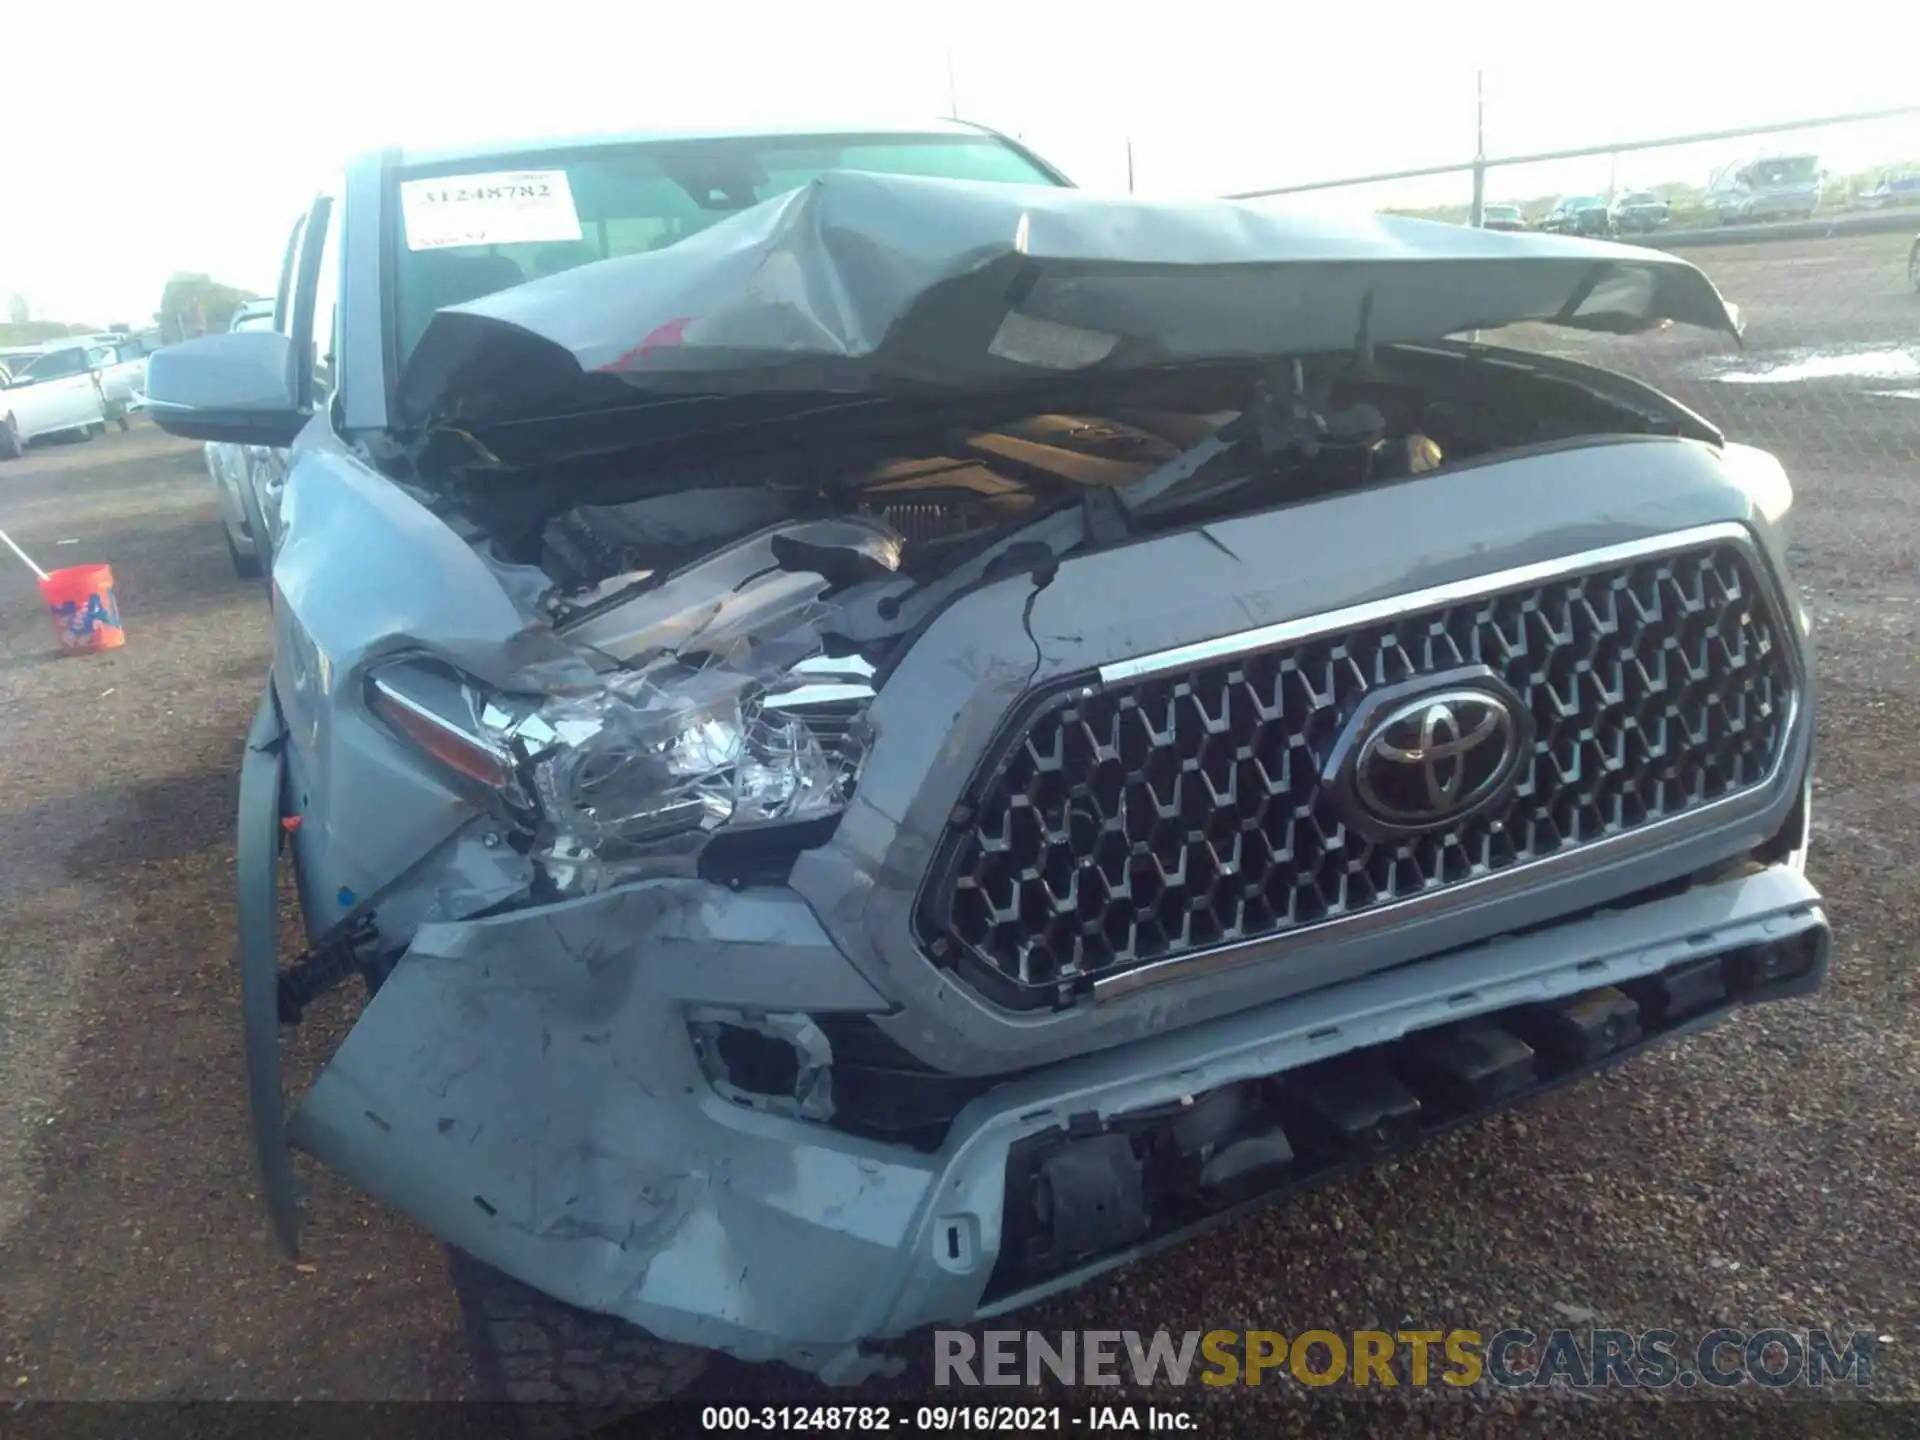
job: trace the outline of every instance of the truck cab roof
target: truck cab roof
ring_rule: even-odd
[[[392,169],[411,170],[508,159],[512,156],[560,151],[580,152],[648,144],[669,144],[724,140],[769,140],[820,138],[871,139],[907,136],[991,137],[1024,148],[1000,133],[980,124],[949,119],[914,119],[898,124],[878,124],[871,121],[786,125],[509,136],[451,144],[400,146],[365,154],[361,160],[375,160]]]

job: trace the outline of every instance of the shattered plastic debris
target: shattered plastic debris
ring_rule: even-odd
[[[547,814],[559,829],[590,845],[609,840],[640,842],[696,827],[711,828],[735,818],[779,819],[802,785],[797,774],[783,788],[775,774],[782,764],[804,766],[820,757],[786,726],[784,735],[763,724],[750,694],[758,682],[752,674],[721,666],[691,674],[675,666],[618,679],[603,694],[550,707],[542,716],[568,740],[535,768],[535,786]]]
[[[758,1016],[700,1007],[688,1013],[688,1024],[702,1068],[718,1093],[738,1104],[773,1113],[823,1121],[830,1120],[834,1112],[832,1089],[832,1048],[827,1036],[809,1015],[773,1013]],[[796,1068],[791,1096],[775,1096],[736,1085],[721,1055],[720,1034],[726,1028],[744,1029],[791,1046]]]
[[[542,822],[529,854],[564,892],[591,892],[625,872],[664,873],[697,852],[704,837],[725,824],[788,821],[833,813],[844,803],[865,750],[856,722],[873,695],[871,666],[822,657],[821,628],[836,608],[823,601],[831,572],[889,573],[899,565],[901,540],[890,528],[860,520],[804,522],[765,530],[559,632],[562,642],[621,664],[596,676],[594,687],[558,693],[532,709],[501,700],[469,701],[481,730],[514,756],[519,773],[529,778]]]
[[[618,673],[596,694],[554,701],[513,727],[511,734],[531,754],[534,789],[552,834],[536,855],[561,887],[593,890],[620,872],[618,853],[703,836],[725,824],[790,820],[831,813],[844,802],[850,762],[846,754],[829,755],[790,698],[812,689],[804,671],[788,679],[818,648],[808,629],[774,642],[737,643],[726,658],[695,665],[667,655],[639,670]],[[836,686],[832,697],[841,703],[859,692]]]

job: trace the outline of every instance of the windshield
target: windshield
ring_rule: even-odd
[[[1816,180],[1818,172],[1818,158],[1811,156],[1798,156],[1756,162],[1750,169],[1750,183],[1756,186],[1776,186],[1805,184]]]
[[[810,183],[830,170],[1056,186],[1062,183],[1018,150],[990,135],[903,134],[720,139],[599,146],[587,151],[512,154],[402,173],[398,179],[400,219],[393,267],[398,360],[404,362],[436,310],[592,262],[666,247],[738,211]]]
[[[74,348],[44,354],[29,363],[17,374],[17,379],[36,381],[82,374],[88,371],[84,349]]]
[[[270,329],[273,325],[273,317],[271,313],[238,316],[233,322],[231,328],[236,331]]]
[[[1502,219],[1515,218],[1519,215],[1518,206],[1498,204],[1486,205],[1483,212],[1485,217]]]

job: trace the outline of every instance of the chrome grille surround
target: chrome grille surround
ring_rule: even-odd
[[[928,955],[999,1006],[1030,1011],[1173,977],[1198,964],[1242,963],[1288,943],[1411,918],[1418,910],[1525,883],[1727,822],[1764,802],[1790,755],[1806,678],[1789,608],[1746,527],[1722,523],[1589,552],[1129,659],[1037,689],[1009,716],[953,812],[916,903],[916,932]],[[1492,673],[1526,704],[1531,752],[1510,795],[1457,824],[1409,837],[1367,838],[1342,821],[1324,764],[1367,695],[1472,670]]]

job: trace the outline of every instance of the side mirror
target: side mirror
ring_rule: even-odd
[[[296,387],[293,343],[277,331],[254,330],[227,333],[186,341],[153,353],[147,366],[147,411],[164,431],[186,439],[286,448],[309,418],[299,404]]]

